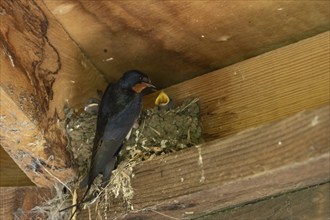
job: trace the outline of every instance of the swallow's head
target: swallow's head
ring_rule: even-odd
[[[120,85],[124,88],[131,89],[135,92],[137,93],[141,93],[141,91],[147,87],[156,88],[154,85],[152,85],[150,80],[148,76],[145,74],[137,70],[130,70],[124,74],[120,80]]]

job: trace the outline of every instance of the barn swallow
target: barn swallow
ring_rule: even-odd
[[[87,186],[86,191],[77,206],[77,208],[82,204],[91,187],[94,180],[100,173],[103,174],[102,181],[102,187],[105,187],[109,181],[112,172],[115,166],[117,156],[123,144],[125,138],[131,129],[140,114],[142,106],[142,92],[146,87],[156,88],[152,85],[148,76],[141,72],[136,70],[132,70],[123,74],[123,76],[115,83],[108,85],[104,93],[99,106],[96,129],[94,140],[89,172],[80,184],[81,189]],[[73,213],[71,217],[72,218],[75,213]]]

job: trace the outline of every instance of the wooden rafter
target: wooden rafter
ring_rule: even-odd
[[[288,219],[293,216],[298,219],[302,218],[311,219],[326,219],[330,215],[329,210],[330,198],[329,193],[330,187],[330,183],[328,183],[315,186],[285,194],[257,201],[252,201],[251,203],[243,204],[238,207],[233,207],[217,212],[209,213],[196,219],[200,220],[227,219],[239,220],[243,218],[246,219]],[[1,200],[0,211],[2,214],[1,218],[8,219],[15,217],[22,219],[29,219],[43,216],[36,211],[31,213],[31,209],[41,205],[47,198],[52,197],[48,189],[42,189],[34,187],[10,187],[6,188],[2,187],[0,190],[0,198],[7,198]],[[171,217],[160,215],[163,214],[151,211],[146,211],[149,215],[153,212],[155,219],[168,219]]]
[[[147,73],[159,87],[166,87],[224,67],[318,34],[329,30],[329,1],[247,1],[243,0],[227,1],[204,0],[200,1],[132,1],[128,3],[124,1],[113,1],[43,0],[49,9],[92,61],[109,79],[115,79],[128,69],[139,69]]]
[[[38,211],[39,210],[32,211],[32,209],[43,204],[48,199],[52,197],[52,191],[48,188],[41,188],[34,186],[27,187],[0,187],[0,198],[1,196],[0,205],[0,213],[1,219],[18,219],[22,220],[35,219],[44,219],[45,217],[42,212]]]
[[[65,182],[73,179],[75,175],[71,167],[72,163],[69,153],[66,149],[67,141],[59,121],[63,114],[63,108],[66,104],[74,108],[80,107],[89,97],[96,96],[96,89],[91,86],[87,86],[83,89],[80,88],[91,81],[97,88],[105,86],[105,81],[94,67],[86,58],[41,1],[33,1],[19,0],[17,1],[1,1],[1,8],[4,14],[0,16],[1,21],[0,32],[0,51],[1,71],[0,84],[1,106],[0,112],[1,120],[1,145],[9,155],[37,186],[51,186],[59,180]],[[7,178],[3,174],[1,178]],[[84,98],[76,98],[79,96]]]
[[[330,32],[325,32],[321,34],[244,61],[167,88],[165,90],[177,103],[188,97],[197,97],[200,99],[201,111],[201,118],[203,126],[203,135],[206,140],[212,140],[234,134],[246,129],[281,119],[306,109],[313,109],[330,102],[330,96],[329,92],[330,84],[330,77],[329,73],[330,65],[329,61],[330,57],[329,38]],[[145,106],[150,107],[154,105],[154,101],[158,93],[154,93],[145,99]]]
[[[34,185],[31,181],[26,175],[17,165],[2,147],[0,145],[0,174],[1,172],[0,179],[0,187],[27,186],[32,186]]]
[[[164,215],[182,218],[198,217],[236,205],[246,203],[274,195],[329,181],[329,165],[328,140],[329,124],[329,74],[329,31],[310,38],[173,86],[165,90],[177,103],[188,97],[199,97],[201,106],[201,116],[207,142],[199,147],[158,158],[136,166],[133,182],[135,196],[132,202],[135,210],[125,217],[158,218]],[[63,114],[63,106],[68,102],[72,108],[78,108],[90,97],[95,96],[96,88],[104,88],[105,81],[92,64],[82,53],[79,47],[74,43],[42,1],[1,1],[2,11],[0,33],[1,74],[0,85],[1,107],[0,111],[1,145],[33,182],[39,186],[51,186],[55,181],[69,181],[75,176],[71,166],[70,153],[66,151],[66,140],[59,120]],[[121,202],[115,200],[109,215],[124,216],[127,211]],[[32,197],[40,191],[21,190],[16,189],[1,189],[1,195],[14,195],[25,192]],[[152,106],[156,93],[146,97],[146,106]],[[80,216],[87,217],[88,213],[84,212]],[[322,204],[329,205],[329,199]],[[23,199],[16,204],[24,203]],[[16,212],[19,208],[10,210]]]
[[[224,139],[210,142],[179,152],[161,157],[141,164],[135,168],[133,181],[134,195],[132,202],[134,210],[127,214],[123,204],[117,200],[112,200],[108,216],[144,219],[159,217],[159,212],[178,219],[198,217],[210,213],[231,207],[283,193],[330,181],[330,172],[329,168],[330,158],[328,149],[329,145],[329,105],[316,110],[302,112],[278,122],[245,131]],[[79,218],[87,219],[89,214],[85,210]]]

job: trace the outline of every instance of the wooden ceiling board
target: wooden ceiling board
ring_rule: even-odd
[[[106,77],[108,81],[112,81],[129,69],[139,69],[149,74],[158,87],[165,87],[223,67],[317,34],[329,30],[329,10],[330,6],[328,1],[173,1],[114,1],[44,0],[44,2],[72,38],[81,48],[86,55],[92,62]]]

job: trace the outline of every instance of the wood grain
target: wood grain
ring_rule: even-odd
[[[31,212],[32,208],[42,204],[46,200],[51,197],[51,192],[48,188],[26,187],[0,187],[0,198],[1,196],[0,205],[0,215],[1,219],[11,220],[18,219],[22,220],[37,219],[45,219],[45,216],[42,215],[42,213],[35,213]]]
[[[277,197],[272,197],[260,202],[256,202],[227,210],[198,218],[196,220],[216,219],[221,220],[229,219],[233,220],[252,219],[301,219],[329,219],[330,215],[329,207],[330,205],[330,198],[329,194],[330,188],[330,183],[328,183],[298,191],[281,195]]]
[[[93,63],[110,81],[119,78],[123,72],[129,69],[139,69],[149,74],[158,87],[163,88],[190,79],[194,77],[229,65],[320,33],[329,30],[329,24],[330,6],[328,1],[243,1],[215,1],[211,0],[195,1],[155,1],[151,0],[137,1],[121,1],[45,0],[46,5]]]
[[[71,40],[62,27],[40,1],[18,0],[20,1],[1,1],[0,6],[2,11],[0,32],[1,72],[0,82],[1,102],[1,145],[33,182],[39,186],[50,186],[56,179],[48,175],[44,168],[53,173],[56,177],[65,181],[71,180],[74,176],[71,166],[70,154],[66,149],[67,140],[60,125],[59,120],[63,115],[63,107],[67,104],[74,108],[81,107],[87,99],[97,95],[95,87],[101,87],[106,85],[104,79],[82,53],[78,46]]]
[[[188,97],[197,97],[200,99],[201,113],[201,119],[203,127],[203,137],[208,141],[235,134],[248,128],[258,126],[287,117],[305,109],[313,109],[330,102],[329,93],[330,84],[329,65],[330,56],[329,39],[329,31],[313,37],[241,62],[170,87],[163,90],[170,95],[175,102],[179,102]],[[154,105],[154,101],[158,93],[154,93],[145,99],[145,106],[149,107]]]
[[[21,73],[27,79],[26,81],[34,87],[37,99],[44,100],[45,103],[39,103],[42,108],[52,117],[55,111],[61,116],[63,112],[63,106],[66,104],[74,108],[81,108],[84,103],[89,99],[97,96],[97,89],[103,89],[106,85],[105,80],[66,32],[44,5],[42,1],[34,1],[20,0],[18,1],[1,1],[1,7],[3,10],[3,15],[1,15],[1,40],[3,52],[1,62],[11,64],[7,67],[1,67],[2,76],[8,75],[9,72],[15,69],[20,69]],[[14,87],[17,82],[11,81],[11,87]],[[2,83],[8,92],[9,86]]]
[[[0,147],[0,187],[9,186],[32,186],[34,185],[31,181],[26,175],[17,165],[1,146]]]
[[[56,180],[47,174],[46,169],[65,182],[73,177],[70,159],[65,149],[66,142],[58,122],[65,104],[69,103],[73,108],[80,108],[86,100],[96,95],[96,88],[104,88],[105,80],[92,64],[100,68],[108,80],[116,79],[126,68],[138,68],[149,73],[161,87],[172,84],[315,34],[328,29],[329,3],[325,1],[297,3],[284,1],[272,2],[249,2],[250,9],[246,11],[246,3],[232,5],[214,1],[207,4],[195,1],[182,3],[170,2],[153,3],[147,2],[124,4],[118,1],[100,3],[81,1],[16,1],[1,1],[1,48],[1,144],[27,175],[39,186],[49,186]],[[136,169],[134,184],[136,195],[133,202],[137,210],[153,207],[158,211],[179,217],[190,217],[191,209],[197,215],[220,209],[258,198],[329,180],[329,156],[326,149],[329,145],[326,113],[330,113],[328,108],[300,115],[276,124],[251,130],[228,139],[219,139],[253,127],[287,117],[304,109],[312,109],[329,102],[329,31],[322,34],[172,87],[167,92],[178,101],[190,96],[201,97],[202,116],[206,140],[219,140],[200,146],[204,166],[197,165],[198,150],[194,149],[150,161]],[[118,215],[125,212],[123,205],[119,203],[112,206]],[[5,208],[0,213],[19,213],[19,209]],[[148,218],[156,213],[146,214],[142,212],[130,215]],[[3,197],[14,200],[23,193]],[[232,13],[215,13],[215,8]],[[180,12],[167,17],[175,9]],[[271,18],[279,18],[277,22],[269,22]],[[155,24],[161,24],[159,30],[154,29]],[[22,203],[31,200],[20,197]],[[56,15],[56,20],[45,5]],[[202,173],[206,179],[200,183]],[[87,35],[85,27],[91,27]],[[220,30],[211,31],[214,26]],[[110,18],[106,16],[110,10]],[[83,54],[79,47],[88,55]]]
[[[330,144],[328,136],[329,126],[329,105],[313,111],[305,111],[284,120],[257,128],[248,130],[231,137],[206,143],[196,148],[192,148],[142,163],[133,170],[135,175],[133,179],[134,197],[132,201],[135,211],[126,214],[125,206],[119,201],[114,200],[111,204],[111,210],[108,216],[118,217],[128,219],[154,219],[156,215],[161,219],[160,213],[177,218],[190,218],[202,216],[206,214],[271,196],[330,181],[330,172],[328,168],[330,161],[328,149]],[[88,217],[88,212],[83,212],[80,218],[84,219]]]
[[[30,179],[34,183],[39,186],[51,187],[59,179],[63,181],[69,180],[74,177],[74,173],[71,167],[70,155],[67,151],[64,144],[66,143],[64,137],[59,135],[60,133],[54,133],[50,134],[58,137],[57,141],[52,142],[51,140],[45,138],[44,134],[36,122],[27,117],[25,113],[11,98],[2,88],[0,88],[1,104],[0,114],[1,116],[0,126],[1,130],[1,145]],[[15,90],[18,92],[27,92],[25,91]],[[24,108],[28,107],[30,105],[24,105]],[[56,126],[56,124],[48,125],[49,126]]]

